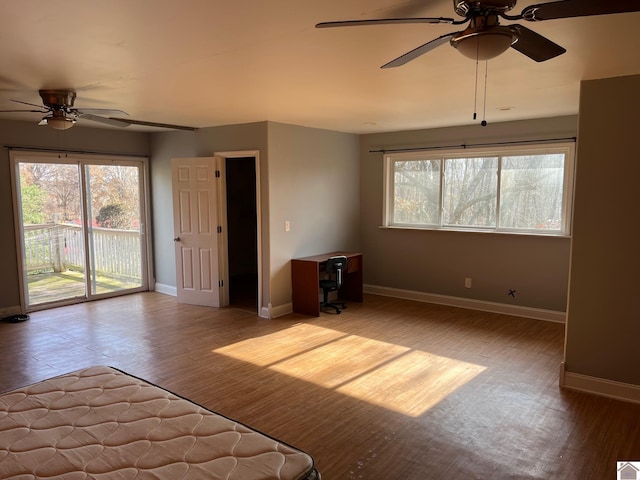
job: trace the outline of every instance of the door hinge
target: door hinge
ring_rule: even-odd
[[[217,226],[217,233],[222,233],[222,226]]]
[[[221,289],[223,286],[223,280],[219,280],[218,284]]]
[[[220,178],[221,177],[221,173],[220,170],[215,170],[215,176],[216,178]]]

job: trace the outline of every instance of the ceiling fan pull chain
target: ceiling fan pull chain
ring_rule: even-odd
[[[483,127],[487,125],[486,118],[486,109],[487,95],[488,73],[488,59],[485,63],[485,73],[484,92],[484,96],[483,115],[483,119],[481,123]]]
[[[474,100],[474,107],[473,120],[477,120],[477,101],[478,85],[478,81],[479,51],[479,41],[477,44],[476,60],[475,71],[475,79]]]

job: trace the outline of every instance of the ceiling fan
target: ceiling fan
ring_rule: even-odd
[[[532,22],[566,18],[640,11],[640,0],[572,0],[556,1],[528,6],[518,15],[511,15],[507,13],[515,7],[517,0],[453,0],[454,10],[462,19],[435,17],[437,18],[394,18],[325,22],[317,24],[315,28],[340,27],[366,25],[425,23],[459,25],[470,22],[464,30],[443,35],[416,48],[385,64],[380,68],[389,68],[401,66],[445,43],[448,42],[465,56],[475,60],[486,60],[496,57],[504,52],[510,47],[538,62],[549,60],[566,52],[564,48],[523,25],[515,24],[503,26],[499,23],[500,17],[512,21],[523,20]]]
[[[75,108],[76,91],[69,89],[46,89],[38,91],[43,103],[43,106],[18,100],[11,101],[37,108],[35,109],[9,110],[0,110],[0,113],[13,112],[28,112],[45,114],[38,125],[47,125],[58,130],[66,130],[72,127],[79,120],[88,120],[118,127],[128,127],[132,125],[139,125],[163,128],[193,131],[197,128],[185,126],[135,120],[121,117],[128,114],[121,110],[115,109]]]

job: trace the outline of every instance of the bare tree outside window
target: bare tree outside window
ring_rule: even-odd
[[[90,179],[91,209],[96,224],[101,227],[128,230],[134,230],[139,228],[139,175],[136,167],[119,165],[88,165],[87,170],[87,178]]]
[[[440,179],[440,161],[422,160],[416,161],[399,161],[394,164],[394,210],[393,214],[394,222],[405,224],[437,224],[438,218]]]
[[[498,157],[486,157],[484,158],[458,158],[445,160],[444,209],[443,224],[448,225],[463,226],[496,227],[497,174],[498,162]]]
[[[504,228],[527,229],[560,229],[561,225],[564,182],[564,154],[506,157],[502,158],[500,226]]]
[[[79,222],[80,218],[80,193],[78,179],[78,165],[68,164],[30,163],[20,163],[21,185],[37,187],[42,194],[43,200],[41,215],[42,223]]]

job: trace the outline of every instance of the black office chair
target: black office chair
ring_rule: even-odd
[[[345,304],[341,302],[329,302],[328,298],[329,292],[337,291],[341,286],[343,282],[343,275],[347,268],[347,260],[346,256],[334,256],[327,259],[325,269],[329,276],[328,278],[320,280],[319,285],[323,292],[323,300],[320,304],[320,308],[327,307],[335,309],[336,314],[340,314],[342,309],[347,308]]]

